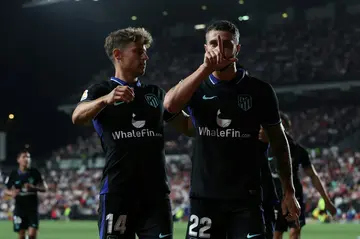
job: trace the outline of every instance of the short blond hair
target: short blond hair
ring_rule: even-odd
[[[127,45],[132,42],[142,41],[144,45],[148,48],[149,48],[153,40],[152,36],[151,35],[148,31],[143,28],[139,28],[129,27],[128,28],[120,29],[112,32],[106,37],[104,46],[106,53],[111,61],[113,61],[113,50],[117,48],[121,49]]]

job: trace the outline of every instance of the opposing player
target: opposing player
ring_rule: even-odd
[[[44,192],[47,190],[47,186],[40,173],[36,168],[30,167],[30,155],[28,151],[24,150],[18,154],[17,159],[19,166],[17,170],[12,171],[5,181],[7,189],[5,193],[15,199],[15,208],[13,214],[14,231],[18,233],[20,239],[26,239],[26,232],[28,232],[28,239],[36,239],[39,226],[38,199],[37,192]]]
[[[291,127],[291,122],[289,118],[285,113],[281,113],[281,119],[286,131],[286,135],[289,143],[293,164],[292,171],[293,169],[293,180],[295,188],[296,194],[296,198],[300,203],[302,210],[299,220],[300,224],[300,227],[296,227],[293,222],[287,221],[282,214],[280,209],[277,215],[276,226],[275,228],[274,239],[280,239],[283,237],[283,233],[290,228],[290,239],[296,239],[300,238],[301,233],[301,229],[305,224],[305,216],[303,191],[301,183],[299,176],[299,171],[300,163],[304,170],[305,174],[310,177],[313,185],[317,190],[325,201],[326,209],[333,215],[337,212],[335,207],[329,198],[324,187],[319,178],[318,175],[311,162],[308,154],[306,150],[299,144],[292,139],[288,132],[290,131]],[[271,167],[273,178],[276,188],[278,195],[282,195],[282,189],[278,173],[276,169],[277,160],[277,156],[273,154],[271,150],[269,150],[268,156]],[[263,131],[261,131],[261,137],[260,137],[263,142],[268,142],[267,138]]]
[[[240,50],[239,37],[239,31],[233,23],[226,21],[216,21],[207,28],[204,61],[195,72],[183,80],[168,92],[165,97],[164,104],[165,108],[171,112],[176,113],[188,107],[196,131],[195,148],[192,161],[191,190],[191,213],[187,233],[187,238],[214,238],[218,239],[227,238],[252,238],[259,239],[264,238],[264,225],[261,207],[261,190],[260,165],[258,133],[261,125],[265,128],[270,139],[273,150],[280,159],[278,166],[285,193],[283,204],[284,209],[289,211],[288,218],[296,219],[299,214],[299,205],[295,197],[291,171],[291,163],[287,141],[280,123],[277,98],[272,88],[269,84],[250,76],[245,69],[236,67],[236,57]]]
[[[171,114],[164,110],[163,103],[165,93],[159,86],[142,84],[137,77],[144,75],[146,63],[148,59],[147,50],[152,41],[151,34],[142,28],[128,28],[115,31],[109,34],[105,41],[105,49],[115,68],[115,76],[109,80],[90,86],[84,93],[80,102],[73,113],[72,119],[75,124],[83,124],[91,120],[101,140],[106,159],[101,182],[99,220],[99,229],[100,239],[133,239],[136,233],[139,238],[162,238],[171,239],[173,231],[171,208],[168,195],[169,191],[165,167],[164,142],[164,121],[168,122],[186,134],[188,119],[181,114]]]

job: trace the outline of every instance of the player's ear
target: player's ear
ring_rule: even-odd
[[[120,49],[116,48],[113,50],[113,56],[114,60],[120,60],[122,57],[122,53]]]
[[[236,47],[236,52],[235,56],[237,56],[239,54],[241,47],[241,46],[239,43]]]
[[[207,51],[207,46],[208,45],[204,44],[204,49],[206,53]]]

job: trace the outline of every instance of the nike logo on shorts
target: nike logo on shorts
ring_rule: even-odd
[[[254,234],[250,235],[252,234],[247,234],[247,237],[248,239],[253,238],[259,236],[261,236],[261,234]]]

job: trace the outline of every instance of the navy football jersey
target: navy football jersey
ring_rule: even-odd
[[[131,197],[148,193],[154,196],[159,195],[164,195],[169,193],[165,165],[164,140],[164,121],[168,121],[175,116],[164,110],[163,103],[165,93],[159,86],[142,84],[138,81],[135,85],[129,85],[133,88],[135,95],[133,102],[127,103],[121,101],[105,107],[93,120],[94,127],[100,138],[105,155],[106,161],[101,182],[101,190],[100,194],[113,193]],[[109,93],[115,88],[120,85],[127,85],[127,83],[117,78],[112,77],[110,81],[105,81],[91,86],[84,92],[81,102],[94,100]]]
[[[191,197],[222,199],[234,198],[245,199],[252,195],[257,195],[261,198],[261,161],[258,137],[260,126],[266,127],[280,123],[277,97],[270,84],[250,76],[245,70],[240,68],[235,79],[228,81],[219,81],[212,75],[205,79],[194,94],[188,104],[188,109],[196,131],[194,155],[192,159],[191,192]]]
[[[36,191],[28,191],[25,186],[25,184],[37,185],[43,183],[42,177],[40,173],[36,168],[30,168],[23,172],[19,170],[13,170],[10,174],[5,181],[6,187],[10,189],[14,188],[19,190],[19,192],[15,199],[15,206],[17,210],[29,210],[27,209],[37,210],[38,204],[38,197]]]
[[[299,170],[300,164],[304,168],[310,167],[311,163],[308,152],[307,153],[306,149],[292,139],[292,137],[286,134],[288,140],[292,161],[292,170],[294,187],[296,192],[296,197],[303,197],[303,192],[302,185],[299,176]],[[274,157],[270,147],[268,153],[268,158],[272,175],[278,196],[282,196],[283,195],[281,183],[278,173],[277,168],[277,164],[276,157]]]

